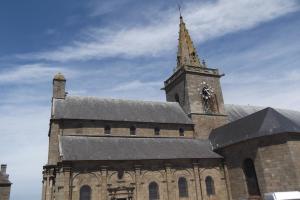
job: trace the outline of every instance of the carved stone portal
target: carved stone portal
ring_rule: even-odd
[[[130,187],[124,186],[120,186],[122,187],[110,187],[108,188],[109,198],[111,200],[134,200],[134,189],[136,188],[129,186]]]

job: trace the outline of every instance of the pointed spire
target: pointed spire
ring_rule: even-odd
[[[179,35],[179,40],[177,58],[177,69],[182,67],[186,65],[191,66],[200,67],[204,67],[201,63],[196,50],[193,44],[192,40],[190,36],[183,20],[183,18],[180,12],[180,16]]]

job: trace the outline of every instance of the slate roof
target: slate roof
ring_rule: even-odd
[[[65,99],[53,99],[53,112],[52,119],[77,119],[98,120],[121,121],[143,122],[164,123],[192,124],[191,120],[184,112],[180,106],[177,102],[163,102],[141,101],[128,100],[112,99],[105,99],[93,97],[81,97],[69,96]]]
[[[235,121],[242,118],[259,111],[265,109],[266,107],[257,106],[243,105],[239,105],[225,104],[225,111],[228,116],[228,121],[231,122]],[[300,125],[300,113],[299,111],[284,109],[273,108],[277,111],[294,122]]]
[[[239,111],[232,114],[228,113],[232,120],[237,119],[232,122],[213,130],[209,138],[214,149],[221,148],[240,142],[255,138],[283,133],[290,132],[300,132],[300,113],[296,111],[281,110],[281,109],[276,110],[272,108],[266,108],[257,112],[256,112],[244,117],[242,116],[248,114],[245,112],[241,112],[241,107]]]
[[[212,151],[212,148],[207,140],[175,138],[139,138],[105,137],[70,136],[60,136],[60,152],[63,161],[94,160],[150,160],[171,159],[216,158],[222,158],[221,156]]]

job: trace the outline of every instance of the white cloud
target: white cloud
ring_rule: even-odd
[[[160,15],[152,16],[151,23],[145,26],[127,27],[103,27],[99,28],[95,27],[90,29],[85,32],[85,36],[89,36],[84,40],[74,41],[70,44],[57,48],[56,50],[22,55],[18,55],[19,58],[41,59],[46,60],[59,61],[100,59],[110,57],[123,57],[128,58],[142,56],[157,56],[176,49],[176,41],[178,29],[178,12],[174,10],[169,10]],[[185,15],[186,21],[195,41],[199,42],[214,38],[225,34],[253,27],[263,22],[271,20],[288,13],[298,10],[299,6],[296,0],[234,0],[219,0],[212,3],[201,4],[197,2],[187,4],[184,10],[188,13]]]
[[[88,6],[89,7],[91,11],[90,16],[93,17],[109,13],[113,11],[118,8],[122,7],[122,6],[132,0],[91,0]]]
[[[300,110],[300,106],[298,102],[300,101],[300,94],[295,91],[298,91],[300,79],[300,69],[288,70],[279,70],[281,71],[272,70],[272,67],[267,67],[262,70],[252,70],[252,72],[233,72],[227,75],[227,76],[222,82],[224,98],[226,103],[235,104],[247,104],[265,106],[269,106],[279,108],[284,108],[296,110]]]
[[[290,82],[292,83],[299,82],[300,80],[300,70],[298,69],[283,71],[279,73],[275,71],[268,70],[269,68],[265,70],[261,70],[253,72],[239,72],[237,73],[233,72],[229,74],[228,75],[224,80],[223,83],[226,84],[252,84],[256,83],[265,84],[280,84],[284,83],[286,84]]]
[[[295,110],[300,110],[299,102],[300,100],[300,94],[296,92],[298,88],[299,83],[295,82],[287,84],[286,83],[280,84],[281,83],[275,84],[269,84],[263,83],[257,82],[259,83],[253,83],[246,85],[239,86],[238,84],[232,85],[223,84],[223,91],[224,95],[225,103],[245,105],[252,105],[269,107],[269,106],[277,108],[283,108]]]
[[[47,82],[52,79],[55,74],[59,72],[65,73],[69,76],[73,76],[77,72],[60,67],[50,67],[45,64],[37,63],[35,64],[29,64],[12,67],[6,67],[5,70],[0,71],[0,84],[14,83],[31,84],[29,83]]]

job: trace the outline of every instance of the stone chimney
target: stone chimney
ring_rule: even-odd
[[[2,164],[1,167],[1,172],[2,174],[6,174],[7,165],[6,164]]]
[[[65,87],[66,83],[66,80],[63,74],[61,73],[59,73],[55,75],[53,79],[53,98],[60,99],[65,99],[66,95]]]

